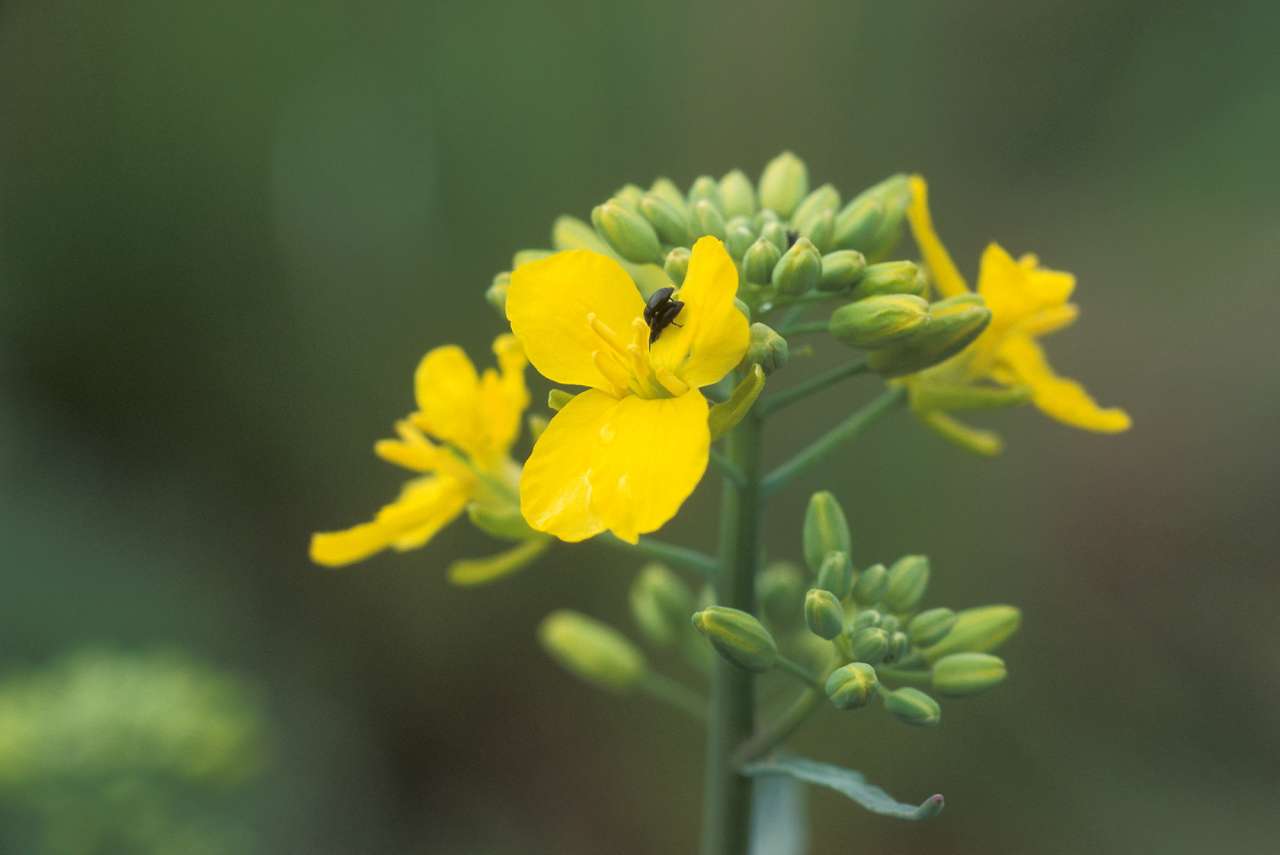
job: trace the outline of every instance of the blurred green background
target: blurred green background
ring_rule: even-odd
[[[537,620],[561,604],[628,624],[624,593],[635,566],[595,547],[558,550],[525,573],[480,591],[450,588],[441,571],[453,557],[493,552],[493,544],[459,524],[426,550],[331,573],[308,565],[308,533],[366,518],[401,480],[369,448],[410,405],[411,370],[428,346],[453,340],[482,355],[499,324],[480,294],[517,248],[544,245],[555,214],[583,214],[624,181],[749,170],[789,147],[847,195],[896,170],[927,173],[941,232],[969,275],[988,239],[1077,273],[1083,322],[1049,343],[1056,367],[1134,415],[1135,430],[1114,439],[1074,432],[1024,409],[982,420],[1004,431],[1009,450],[995,462],[966,456],[902,416],[882,425],[831,469],[789,489],[770,511],[772,551],[797,553],[803,500],[818,485],[836,489],[851,514],[859,564],[920,550],[934,557],[934,599],[959,606],[1009,600],[1025,608],[1024,630],[1007,649],[1013,679],[988,698],[947,704],[944,727],[920,733],[879,717],[828,716],[800,741],[807,751],[859,768],[907,801],[945,792],[949,811],[921,826],[870,816],[832,793],[813,794],[816,852],[1270,852],[1280,828],[1280,647],[1276,643],[1279,385],[1275,382],[1280,102],[1279,7],[1272,3],[1046,2],[608,4],[301,0],[203,3],[5,0],[0,10],[0,522],[5,582],[0,627],[0,680],[29,680],[86,647],[144,658],[165,649],[227,676],[260,718],[255,773],[233,801],[211,794],[199,822],[236,833],[212,853],[635,853],[691,851],[696,835],[702,742],[696,728],[636,702],[600,695],[558,671],[532,642]],[[41,833],[41,814],[4,790],[0,852],[74,851]],[[717,492],[704,486],[666,535],[709,548]],[[775,433],[778,455],[833,417],[831,398],[798,408]],[[842,386],[852,408],[876,383]],[[118,841],[100,852],[154,851]]]

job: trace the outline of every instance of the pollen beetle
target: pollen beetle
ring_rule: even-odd
[[[675,289],[671,287],[665,287],[657,290],[648,298],[643,314],[644,321],[650,328],[650,343],[654,342],[668,325],[681,326],[675,323],[675,319],[680,313],[684,306],[684,302],[672,298]]]

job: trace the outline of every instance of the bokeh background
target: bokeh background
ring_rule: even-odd
[[[596,547],[559,550],[525,573],[480,591],[449,587],[442,572],[450,559],[494,550],[467,525],[451,527],[430,549],[331,573],[307,564],[308,533],[358,521],[394,492],[400,479],[369,448],[410,405],[410,372],[428,346],[453,340],[482,355],[500,323],[480,295],[517,248],[544,245],[555,214],[584,214],[624,181],[749,170],[789,147],[847,194],[898,170],[928,173],[940,228],[968,273],[990,238],[1077,273],[1084,320],[1049,343],[1055,364],[1134,416],[1133,432],[1110,439],[1074,432],[1025,409],[981,419],[1005,432],[1008,451],[996,461],[971,458],[901,416],[780,498],[767,522],[774,553],[796,552],[806,492],[829,485],[846,501],[860,564],[922,550],[934,559],[936,600],[960,606],[1007,600],[1025,608],[1024,630],[1007,651],[1014,679],[981,701],[947,704],[944,727],[920,733],[876,716],[827,716],[800,741],[806,750],[858,768],[907,801],[941,790],[950,804],[941,819],[915,826],[868,815],[832,793],[814,793],[815,851],[1049,853],[1271,851],[1280,828],[1280,664],[1276,340],[1280,100],[1279,7],[1269,2],[683,3],[163,2],[6,0],[0,7],[0,700],[0,852],[635,853],[691,851],[696,835],[702,742],[696,728],[636,701],[600,695],[554,668],[532,641],[538,619],[562,604],[628,625],[624,593],[636,566]],[[231,771],[169,767],[191,753],[161,724],[183,711],[215,719]],[[870,380],[795,411],[775,433],[777,453],[874,391]],[[703,487],[667,534],[709,548],[717,491]],[[92,754],[98,732],[130,741],[115,759]],[[142,782],[155,769],[190,784],[149,794]]]

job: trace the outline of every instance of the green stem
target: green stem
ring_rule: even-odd
[[[822,689],[822,681],[803,666],[783,656],[779,656],[777,660],[777,667],[781,670],[796,678],[807,686],[817,689]]]
[[[701,855],[743,855],[748,851],[751,796],[751,780],[738,774],[732,753],[753,734],[754,724],[753,675],[718,657],[712,669],[710,720],[707,740]],[[761,491],[761,420],[750,414],[727,435],[727,455],[743,474],[741,485],[725,480],[721,510],[720,539],[721,569],[715,581],[718,604],[755,613],[755,579],[760,559],[760,521],[764,498]]]
[[[906,391],[904,387],[896,386],[888,389],[869,404],[852,414],[809,446],[768,474],[764,479],[763,490],[766,496],[772,494],[794,477],[818,464],[841,445],[852,439],[891,410],[905,399]]]
[[[793,403],[843,380],[866,372],[868,368],[867,359],[858,359],[816,375],[797,385],[770,396],[759,404],[760,417],[765,417]]]
[[[598,538],[598,542],[615,548],[639,553],[700,574],[708,578],[714,578],[717,571],[717,564],[713,558],[696,550],[667,543],[658,539],[647,537],[641,537],[636,545],[631,544],[618,538],[611,534],[606,533]]]
[[[739,767],[759,758],[783,743],[819,708],[825,694],[814,687],[800,694],[790,706],[773,721],[740,746],[733,756]]]
[[[799,322],[788,325],[778,330],[779,334],[786,336],[791,335],[828,332],[829,326],[828,321],[815,321]]]
[[[647,694],[667,704],[688,714],[697,720],[703,722],[707,721],[706,701],[695,691],[663,675],[650,672],[638,687]]]
[[[744,476],[740,468],[734,463],[722,452],[717,449],[713,448],[710,451],[710,460],[725,477],[729,479],[737,486],[741,486],[744,480]]]

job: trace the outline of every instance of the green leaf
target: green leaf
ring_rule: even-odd
[[[781,756],[773,759],[748,764],[741,769],[742,774],[752,776],[784,775],[794,779],[836,790],[871,812],[902,819],[919,820],[931,818],[940,813],[944,805],[944,799],[941,793],[930,797],[916,807],[898,802],[882,789],[867,782],[862,773],[794,756]]]
[[[748,373],[737,385],[727,400],[710,408],[709,423],[712,441],[718,438],[733,428],[746,416],[764,388],[765,378],[763,369],[758,365],[752,365]]]

